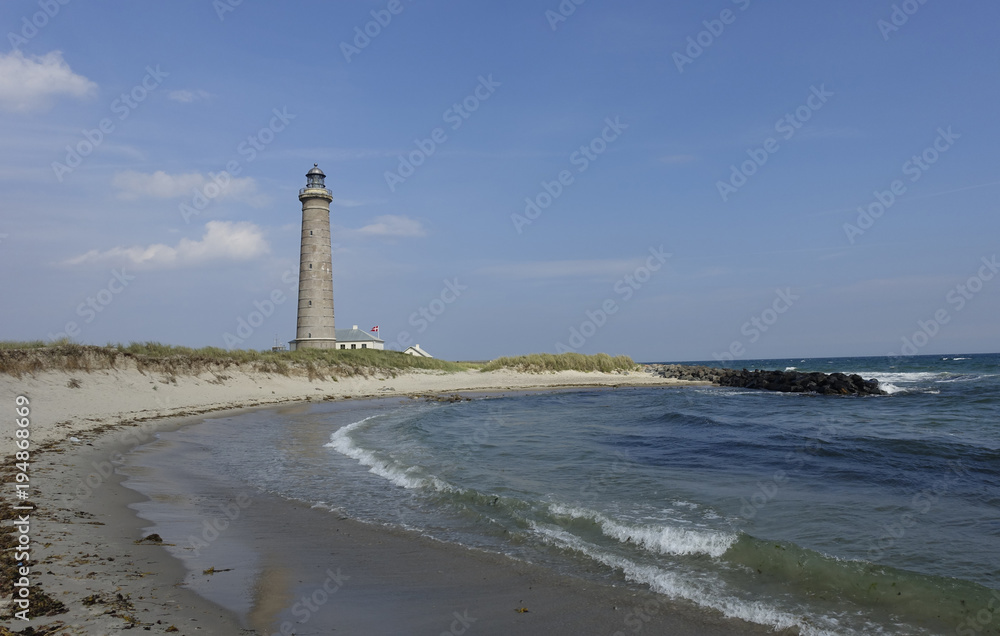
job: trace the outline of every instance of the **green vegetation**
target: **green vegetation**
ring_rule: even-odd
[[[0,350],[9,349],[37,349],[49,346],[45,341],[39,340],[33,341],[0,341]],[[57,344],[66,344],[65,340]]]
[[[369,349],[355,350],[332,350],[308,349],[291,352],[281,352],[246,350],[227,350],[215,347],[195,349],[152,342],[108,345],[103,347],[84,345],[63,341],[47,344],[40,342],[0,342],[0,372],[18,377],[48,370],[80,371],[87,372],[133,366],[141,371],[163,372],[173,376],[196,375],[205,372],[220,372],[235,366],[246,371],[287,375],[308,375],[312,380],[384,373],[394,376],[399,372],[419,369],[444,372],[457,372],[480,366],[472,363],[458,363],[406,355],[400,352]]]
[[[218,375],[228,369],[283,375],[305,375],[314,380],[381,374],[394,376],[401,372],[423,370],[451,373],[472,369],[487,371],[506,369],[535,373],[575,370],[589,372],[634,371],[638,365],[628,356],[565,354],[536,354],[514,357],[502,357],[485,364],[470,362],[455,362],[406,355],[400,352],[374,349],[340,350],[307,349],[291,352],[285,351],[227,350],[215,347],[193,348],[151,342],[95,346],[78,344],[63,340],[56,342],[0,342],[0,373],[19,377],[49,370],[88,372],[120,368],[135,368],[142,372],[156,372],[174,376],[189,376],[209,372]]]
[[[628,356],[617,356],[613,357],[604,353],[593,355],[586,355],[575,353],[556,354],[535,354],[513,357],[502,357],[492,361],[482,368],[483,371],[506,369],[535,373],[574,370],[588,372],[601,372],[630,371],[638,369],[638,365]]]

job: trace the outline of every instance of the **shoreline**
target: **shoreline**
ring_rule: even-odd
[[[31,446],[37,450],[46,443],[75,436],[86,442],[88,437],[113,427],[171,417],[184,417],[226,410],[296,402],[387,397],[418,397],[424,394],[460,393],[602,386],[673,386],[712,385],[707,381],[690,381],[658,377],[642,371],[609,374],[574,371],[527,373],[505,370],[488,372],[470,371],[450,373],[435,371],[413,371],[394,375],[355,376],[331,380],[312,380],[306,377],[232,370],[223,373],[208,371],[194,375],[174,375],[160,371],[141,371],[133,367],[88,371],[45,371],[19,378],[0,374],[0,404],[12,407],[18,394],[31,398]],[[15,453],[13,431],[3,430],[0,449],[5,458]]]
[[[325,633],[334,628],[339,633],[446,633],[456,620],[460,634],[463,620],[482,634],[532,634],[633,633],[637,625],[656,633],[715,635],[773,633],[767,627],[726,619],[712,611],[662,597],[617,575],[614,584],[562,574],[543,566],[485,550],[437,540],[412,530],[360,521],[328,507],[261,492],[208,471],[194,475],[173,469],[189,451],[190,442],[176,435],[173,440],[160,440],[150,456],[130,458],[145,484],[135,486],[154,498],[199,487],[198,514],[181,516],[177,511],[189,508],[170,499],[163,505],[144,506],[143,515],[183,559],[188,571],[187,581],[205,595],[236,611],[244,625],[256,634]],[[239,501],[239,515],[218,532],[219,538],[200,536],[208,542],[192,553],[190,537],[202,529],[202,520]],[[366,400],[345,406],[345,422],[355,420],[357,410],[381,407],[382,400]]]
[[[125,477],[113,470],[120,458],[144,438],[151,439],[157,431],[175,429],[201,421],[197,418],[166,418],[102,432],[91,442],[78,444],[67,441],[51,442],[32,459],[33,490],[31,535],[32,585],[39,585],[47,596],[66,605],[68,612],[25,620],[5,620],[0,624],[15,632],[31,627],[41,634],[44,627],[58,627],[58,634],[112,634],[135,625],[166,633],[174,626],[178,633],[240,633],[237,617],[179,584],[187,573],[182,563],[157,544],[137,542],[147,534],[142,531],[148,524],[128,506],[146,500],[143,495],[122,485]]]
[[[121,483],[128,478],[115,470],[123,454],[154,438],[157,432],[177,429],[203,421],[208,413],[230,414],[285,404],[361,398],[445,396],[450,394],[636,386],[681,386],[709,384],[651,377],[646,373],[614,374],[571,372],[532,374],[511,372],[415,373],[389,378],[353,378],[336,382],[313,382],[292,378],[272,384],[269,377],[234,378],[226,385],[193,376],[168,382],[137,371],[117,370],[90,373],[52,371],[29,378],[0,377],[0,398],[13,406],[15,395],[28,395],[32,404],[31,582],[69,611],[26,621],[10,619],[0,623],[15,633],[28,627],[74,634],[114,633],[135,626],[162,633],[262,634],[241,624],[241,617],[183,585],[189,570],[162,545],[140,541],[151,524],[131,507],[148,499]],[[354,572],[381,572],[367,587],[368,613],[353,615],[358,625],[397,603],[384,592],[387,584],[399,585],[398,562],[409,559],[407,595],[421,594],[436,563],[447,563],[448,577],[432,586],[438,604],[454,593],[482,603],[515,588],[520,602],[536,607],[521,617],[510,607],[479,612],[484,617],[494,610],[497,628],[513,616],[532,633],[559,633],[570,615],[588,616],[579,626],[605,625],[611,632],[624,629],[626,616],[648,627],[659,625],[673,633],[749,633],[760,627],[683,606],[655,594],[585,581],[499,555],[438,542],[409,531],[375,526],[275,497],[270,502],[306,525],[315,524],[354,539],[353,549],[367,555]],[[133,408],[147,396],[122,389],[130,382],[165,386],[167,398],[149,408]],[[258,624],[281,610],[278,606],[254,606],[250,622]],[[6,430],[4,444],[9,458],[14,446],[13,430]],[[390,542],[395,553],[388,557],[380,546]],[[219,402],[220,389],[231,393],[229,402]],[[308,569],[311,558],[304,558],[299,567]],[[12,604],[9,597],[3,601],[4,611]],[[260,398],[264,386],[272,393]],[[81,388],[71,388],[75,377]],[[612,598],[610,606],[598,602]],[[459,579],[462,585],[445,585]]]

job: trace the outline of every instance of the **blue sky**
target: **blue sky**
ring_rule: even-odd
[[[294,338],[300,206],[296,195],[314,161],[326,172],[333,195],[334,284],[337,326],[379,327],[389,347],[418,343],[436,356],[462,360],[556,350],[629,354],[640,361],[1000,351],[1000,277],[995,278],[1000,190],[996,27],[1000,10],[994,3],[895,2],[766,3],[755,0],[662,3],[649,1],[450,2],[430,0],[310,2],[8,0],[0,6],[0,266],[3,272],[2,339],[43,339],[73,330],[77,341],[96,344],[152,340],[192,346],[225,346],[227,332],[252,349]]]

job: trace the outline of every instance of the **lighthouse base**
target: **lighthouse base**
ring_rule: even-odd
[[[307,339],[297,339],[289,342],[289,350],[292,351],[300,349],[336,349],[337,340],[333,338],[309,338]]]

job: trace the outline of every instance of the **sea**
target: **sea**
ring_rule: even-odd
[[[1000,354],[969,354],[934,356],[739,360],[741,368],[855,373],[878,380],[889,395],[865,397],[792,394],[709,386],[589,388],[480,395],[454,402],[397,399],[311,403],[295,410],[265,409],[216,418],[160,436],[191,451],[180,454],[232,482],[371,523],[406,528],[436,539],[505,554],[574,576],[651,590],[672,601],[800,634],[1000,634]]]

